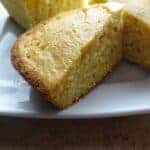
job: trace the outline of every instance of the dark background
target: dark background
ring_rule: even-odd
[[[50,149],[59,150],[91,150],[150,150],[150,115],[145,115],[141,116],[135,116],[119,118],[88,120],[38,120],[28,119],[14,118],[0,117],[0,150],[11,150],[15,149],[20,150],[20,149],[35,150],[46,150]]]

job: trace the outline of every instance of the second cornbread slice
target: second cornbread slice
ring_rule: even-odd
[[[17,69],[27,80],[33,87],[42,93],[47,99],[49,101],[59,108],[63,108],[68,106],[72,104],[77,101],[80,97],[84,95],[100,81],[105,77],[107,73],[111,72],[114,67],[120,60],[122,56],[122,35],[121,31],[122,25],[121,17],[122,13],[122,7],[116,3],[116,6],[111,13],[104,8],[100,5],[95,5],[90,7],[86,9],[80,9],[64,13],[57,16],[40,24],[20,37],[12,50],[12,61],[14,65]]]
[[[129,1],[126,0],[125,10],[124,17],[124,54],[125,58],[129,59],[129,60],[138,64],[149,69],[150,69],[150,0],[135,0]]]
[[[61,12],[73,9],[78,8],[86,7],[88,5],[89,1],[90,0],[1,0],[5,7],[8,11],[11,17],[12,16],[15,20],[15,21],[25,28],[29,28],[32,27],[41,21],[50,18],[48,17],[52,17],[55,15]]]
[[[119,2],[124,4],[124,14],[123,21],[124,19],[123,36],[123,42],[124,56],[125,58],[146,68],[150,69],[150,0],[108,0],[106,1],[113,2]],[[94,2],[103,2],[100,0],[98,0]]]

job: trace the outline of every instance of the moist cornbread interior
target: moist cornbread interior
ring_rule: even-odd
[[[12,50],[12,61],[14,65],[20,72],[29,82],[32,86],[38,90],[52,103],[59,108],[63,108],[68,106],[72,104],[77,101],[80,97],[84,95],[108,74],[120,60],[122,56],[122,35],[121,31],[122,25],[121,17],[122,13],[120,5],[116,10],[109,12],[105,9],[104,9],[99,5],[95,5],[85,9],[80,9],[73,11],[61,14],[55,17],[40,24],[31,30],[26,33],[20,38],[18,40]]]
[[[150,0],[137,0],[137,2],[134,1],[134,2],[127,4],[126,7],[124,15],[124,56],[129,60],[149,69],[150,69]]]
[[[1,0],[4,5],[7,9],[9,13],[16,21],[18,23],[23,27],[25,28],[29,28],[33,26],[41,21],[53,16],[60,12],[81,7],[86,7],[88,4],[90,0]]]
[[[124,22],[124,26],[123,31],[124,29],[123,35],[124,39],[123,41],[124,57],[131,61],[140,65],[146,68],[150,69],[150,0],[109,0],[107,1],[119,2],[124,4],[124,16],[123,18]]]

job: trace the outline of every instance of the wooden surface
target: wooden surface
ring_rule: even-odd
[[[0,150],[44,150],[49,150],[47,149],[56,150],[150,150],[150,115],[146,115],[144,116],[137,116],[120,118],[110,119],[85,120],[37,120],[27,119],[5,118],[1,117],[0,122]]]

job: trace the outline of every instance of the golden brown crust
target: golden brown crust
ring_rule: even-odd
[[[27,33],[26,33],[19,38],[16,42],[11,50],[11,61],[16,70],[19,71],[20,75],[22,75],[27,82],[36,90],[39,92],[40,92],[41,96],[43,96],[44,99],[50,102],[51,102],[51,105],[52,103],[54,107],[61,109],[65,108],[53,100],[51,100],[51,95],[47,93],[49,93],[49,91],[45,86],[41,80],[37,78],[37,75],[33,73],[31,74],[30,70],[27,70],[24,64],[25,64],[25,63],[22,58],[22,57],[19,52],[18,47],[19,46],[21,42],[25,42],[23,40],[25,35],[29,33],[30,31]],[[73,103],[77,102],[80,98],[81,97],[77,98],[76,98]]]
[[[16,42],[11,51],[11,61],[16,70],[19,71],[19,72],[29,84],[31,84],[33,88],[40,92],[43,97],[47,100],[51,102],[53,104],[59,108],[61,108],[61,106],[50,99],[50,95],[48,94],[49,92],[43,83],[39,78],[38,80],[36,73],[35,75],[31,74],[32,73],[28,70],[26,68],[24,65],[26,63],[24,63],[22,58],[18,50],[18,46],[22,40],[23,39],[19,38]],[[24,35],[20,37],[22,37],[26,35]]]
[[[54,101],[50,99],[51,95],[48,94],[49,92],[41,80],[37,80],[37,78],[34,78],[31,74],[30,76],[30,71],[22,69],[23,67],[24,69],[24,63],[17,49],[18,47],[19,42],[20,44],[20,40],[17,40],[17,41],[11,51],[11,58],[13,66],[15,67],[28,83],[30,83],[34,89],[40,92],[40,93],[44,98],[46,100],[50,102],[56,107],[60,109],[61,109],[65,108],[63,107]],[[86,94],[87,93],[88,93],[93,89],[97,87],[105,78],[107,74],[106,74],[103,79],[102,79],[95,84],[95,86],[90,88],[85,94],[80,96],[80,97],[74,99],[73,103],[72,104],[78,102],[80,98],[84,97]],[[118,64],[119,63],[116,63],[116,67]],[[71,105],[71,103],[69,106],[66,107],[69,107]],[[119,59],[118,62],[120,61]],[[115,69],[115,66],[114,67]]]

